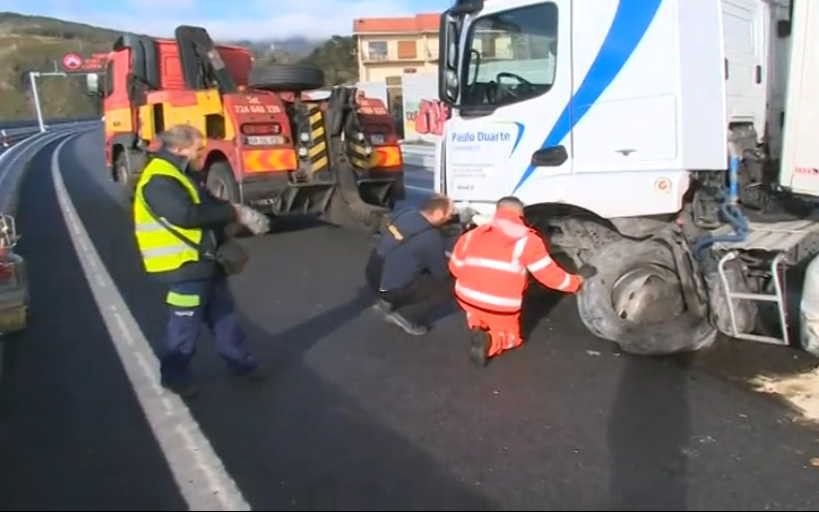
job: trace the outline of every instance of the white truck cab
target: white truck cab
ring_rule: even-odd
[[[594,264],[600,272],[579,295],[580,316],[595,334],[617,342],[627,351],[652,354],[694,350],[711,344],[718,329],[733,336],[783,344],[789,343],[782,280],[784,269],[813,255],[804,248],[819,226],[813,219],[813,198],[819,194],[819,150],[816,143],[817,102],[810,100],[810,79],[819,73],[819,3],[807,0],[500,0],[460,0],[441,17],[440,97],[454,108],[438,149],[435,188],[453,198],[463,220],[480,223],[490,216],[499,197],[515,195],[527,204],[527,218],[549,236],[553,247],[580,264]],[[768,327],[757,322],[758,302],[776,304],[778,326]]]

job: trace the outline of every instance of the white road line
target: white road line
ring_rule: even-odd
[[[194,419],[186,405],[179,397],[162,389],[158,384],[158,362],[148,342],[136,322],[96,251],[67,191],[59,168],[59,154],[71,137],[59,144],[52,157],[52,176],[60,207],[66,224],[74,235],[72,241],[99,310],[137,397],[183,496],[191,510],[251,510],[249,505]]]
[[[405,185],[405,188],[410,190],[427,193],[431,193],[433,192],[432,188],[428,188],[415,186],[411,185]]]

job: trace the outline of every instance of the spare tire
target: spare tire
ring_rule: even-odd
[[[309,90],[318,89],[324,86],[324,74],[322,70],[313,66],[293,65],[277,65],[260,69],[255,69],[251,72],[250,81],[251,87],[268,90],[276,92],[287,91],[299,92]]]

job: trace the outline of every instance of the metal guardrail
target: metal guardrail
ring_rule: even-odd
[[[15,128],[10,128],[0,129],[0,150],[7,148],[27,138],[40,132],[39,128],[36,126],[30,126]],[[72,125],[88,125],[100,122],[94,119],[93,121],[68,121],[55,123],[47,126],[45,128],[54,127],[52,128],[65,127]]]
[[[25,127],[27,128],[7,129],[0,129],[0,147],[6,148],[39,132],[39,128],[35,127]]]
[[[50,143],[76,133],[81,133],[98,129],[101,125],[99,119],[91,122],[85,121],[61,122],[47,126],[46,132],[40,132],[39,128],[35,127],[4,129],[8,133],[18,137],[17,142],[4,149],[0,140],[0,212],[12,215],[16,215],[19,192],[19,188],[31,157]]]

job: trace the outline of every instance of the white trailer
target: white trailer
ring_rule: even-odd
[[[593,334],[617,342],[626,352],[660,354],[695,350],[712,344],[718,330],[739,338],[781,344],[790,344],[784,275],[785,269],[805,263],[819,251],[814,203],[819,193],[819,102],[810,94],[819,77],[819,2],[812,0],[525,0],[460,0],[441,17],[440,97],[454,108],[437,152],[436,190],[452,197],[465,224],[487,220],[498,198],[514,194],[527,204],[527,219],[549,236],[553,250],[566,254],[576,265],[593,264],[599,271],[578,296],[579,314]]]

